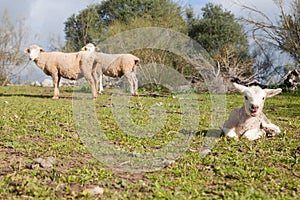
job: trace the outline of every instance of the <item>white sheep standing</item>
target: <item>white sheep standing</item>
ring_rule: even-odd
[[[51,76],[53,80],[54,90],[54,94],[53,99],[59,99],[59,84],[61,77],[72,80],[78,79],[82,77],[85,77],[91,87],[92,92],[94,99],[97,97],[97,93],[98,81],[97,76],[96,69],[94,65],[94,58],[91,52],[85,52],[83,51],[75,53],[51,52],[45,52],[42,48],[37,45],[32,45],[27,49],[23,51],[30,54],[29,59],[35,62],[38,67],[44,71],[44,73]]]
[[[255,140],[261,137],[266,136],[273,136],[280,133],[279,127],[271,123],[262,111],[264,104],[266,98],[274,96],[280,93],[283,89],[263,89],[258,86],[254,86],[248,87],[235,83],[234,84],[235,88],[237,88],[244,96],[244,106],[234,109],[231,113],[228,120],[224,124],[222,129],[226,137],[231,137],[235,138],[244,136],[250,140]]]
[[[127,79],[130,85],[130,91],[132,95],[137,95],[138,85],[138,80],[136,77],[136,68],[139,61],[139,58],[131,54],[109,54],[97,52],[95,52],[96,48],[93,44],[90,43],[88,44],[82,48],[83,51],[87,51],[94,52],[95,56],[95,60],[97,72],[99,75],[99,93],[101,94],[103,90],[103,85],[102,81],[103,77],[103,74],[110,77],[121,77],[124,75]]]

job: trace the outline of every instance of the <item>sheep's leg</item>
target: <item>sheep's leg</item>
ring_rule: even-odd
[[[95,71],[92,72],[92,77],[94,81],[95,89],[96,94],[97,94],[98,88],[98,83],[99,85],[98,81],[97,72]]]
[[[95,100],[97,97],[97,86],[95,85],[97,82],[97,77],[96,68],[94,64],[94,57],[92,56],[88,56],[90,57],[87,57],[82,60],[80,66],[81,64],[80,68],[82,72],[82,73],[89,84],[91,88],[92,92],[92,95]]]
[[[255,140],[265,136],[266,132],[265,134],[265,131],[262,130],[257,128],[258,129],[252,129],[245,132],[244,135],[247,139],[251,140]]]
[[[138,80],[136,76],[136,73],[134,72],[132,72],[133,81],[134,85],[134,95],[138,95]]]
[[[91,88],[93,97],[95,100],[97,97],[97,91],[98,93],[96,84],[97,82],[97,74],[93,71],[86,70],[85,68],[81,68],[83,69],[83,73],[85,78],[89,84]]]
[[[133,96],[135,93],[133,87],[133,81],[134,83],[133,77],[131,72],[126,74],[125,75],[130,85],[130,92]]]
[[[100,74],[99,79],[99,94],[101,94],[103,90],[103,74]]]
[[[56,75],[54,75],[53,78],[54,94],[54,95],[52,99],[59,99],[59,88],[60,76]]]
[[[238,136],[236,132],[235,133],[234,129],[222,128],[224,129],[222,129],[226,137],[233,138],[238,138]]]
[[[91,88],[93,97],[95,100],[97,97],[97,92],[94,79],[93,79],[92,75],[89,75],[85,77]]]
[[[93,96],[93,99],[96,99],[98,94],[96,83],[93,78],[92,76],[89,80],[89,84],[90,83]]]

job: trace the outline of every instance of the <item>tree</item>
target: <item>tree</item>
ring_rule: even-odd
[[[215,54],[224,47],[229,45],[233,46],[241,51],[246,54],[248,53],[248,43],[246,35],[243,31],[243,27],[237,23],[234,16],[231,12],[223,10],[221,6],[209,3],[202,9],[202,18],[197,18],[189,19],[189,36],[196,40],[211,54]]]
[[[187,10],[188,26],[188,30],[189,36],[201,44],[203,48],[207,50],[207,51],[220,68],[221,72],[225,75],[223,77],[245,79],[253,74],[253,60],[251,59],[247,37],[243,30],[243,26],[239,24],[231,12],[223,10],[221,6],[209,3],[202,9],[202,18],[196,17],[195,19],[193,12],[189,9]]]
[[[277,39],[278,46],[283,50],[289,53],[295,60],[299,65],[300,61],[300,3],[298,0],[293,2],[291,6],[292,9],[290,14],[285,13],[282,5],[282,1],[277,1],[281,11],[280,22],[279,21],[280,28],[277,33],[279,39]]]
[[[252,32],[252,36],[257,45],[257,47],[259,50],[260,59],[269,64],[267,65],[260,65],[258,62],[256,65],[262,73],[267,74],[273,73],[271,74],[283,75],[284,71],[286,72],[290,70],[287,64],[278,64],[278,57],[272,58],[272,55],[278,55],[274,54],[274,50],[280,50],[280,51],[288,54],[294,61],[296,67],[299,67],[300,59],[300,2],[296,0],[289,1],[290,5],[287,0],[274,0],[274,2],[279,9],[280,13],[278,17],[279,20],[275,21],[263,12],[255,8],[245,5],[241,6],[246,10],[249,11],[252,17],[246,17],[242,18],[246,25],[249,25]],[[284,5],[289,5],[289,11],[286,10]],[[270,61],[273,59],[272,63]]]
[[[6,11],[0,21],[0,85],[4,86],[12,80],[18,77],[22,71],[28,63],[25,62],[25,55],[21,48],[25,41],[27,36],[24,27],[24,20],[19,20],[16,26],[12,25],[12,24],[8,15]]]
[[[93,38],[95,38],[99,37],[100,40],[103,36],[104,30],[104,26],[103,22],[97,12],[98,9],[100,9],[98,4],[94,4],[83,10],[77,15],[74,14],[70,17],[68,19],[65,23],[65,29],[64,29],[66,36],[66,44],[64,50],[67,51],[77,51],[86,44],[90,42],[93,42]]]
[[[134,28],[149,26],[155,26],[169,28],[182,32],[186,32],[186,25],[184,19],[182,18],[180,6],[168,0],[134,0],[136,1],[128,0],[106,0],[98,4],[94,4],[83,10],[77,15],[73,14],[65,23],[65,30],[67,43],[65,49],[68,51],[76,51],[78,50],[87,43],[91,42],[98,43],[111,36],[119,32]]]

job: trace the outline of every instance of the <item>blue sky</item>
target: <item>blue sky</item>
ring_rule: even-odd
[[[72,14],[77,13],[88,6],[89,4],[94,3],[101,2],[101,0],[8,0],[0,0],[0,16],[1,18],[6,10],[13,23],[16,23],[17,19],[23,18],[29,31],[30,36],[28,40],[24,45],[24,49],[31,44],[40,44],[46,51],[49,46],[49,39],[54,36],[59,38],[64,41],[64,23]],[[184,7],[190,5],[192,6],[196,14],[200,14],[201,9],[206,3],[210,2],[216,4],[222,5],[226,10],[230,11],[237,16],[244,15],[248,15],[241,8],[240,4],[244,4],[255,7],[264,12],[272,18],[272,16],[278,15],[278,10],[274,4],[273,0],[175,0],[173,1],[178,2]],[[31,73],[36,73],[37,68],[35,67]]]

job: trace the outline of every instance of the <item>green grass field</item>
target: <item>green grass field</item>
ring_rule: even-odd
[[[160,170],[151,172],[131,173],[113,170],[102,162],[92,156],[82,141],[74,120],[72,104],[73,88],[61,88],[61,100],[51,100],[53,89],[49,88],[22,86],[13,86],[9,87],[0,87],[0,199],[140,199],[300,199],[300,94],[281,94],[266,100],[264,111],[274,124],[278,125],[282,132],[279,136],[252,141],[218,138],[214,147],[208,155],[204,156],[194,150],[200,148],[210,123],[211,107],[209,94],[199,94],[196,99],[200,112],[195,117],[199,119],[198,131],[188,150],[175,162]],[[171,95],[153,97],[145,95],[130,98],[129,113],[134,123],[139,126],[147,126],[151,121],[149,108],[154,104],[164,108],[166,114],[163,128],[151,138],[136,138],[125,133],[117,124],[112,111],[111,90],[107,90],[106,94],[99,96],[95,103],[96,115],[99,121],[99,126],[113,145],[130,152],[152,152],[163,147],[170,141],[178,129],[183,113],[177,100]],[[237,94],[226,95],[227,107],[227,117],[233,108],[242,105],[243,97]],[[53,157],[55,161],[52,167],[44,167],[35,159]],[[104,190],[103,194],[93,195],[89,193],[87,189],[98,186]]]

